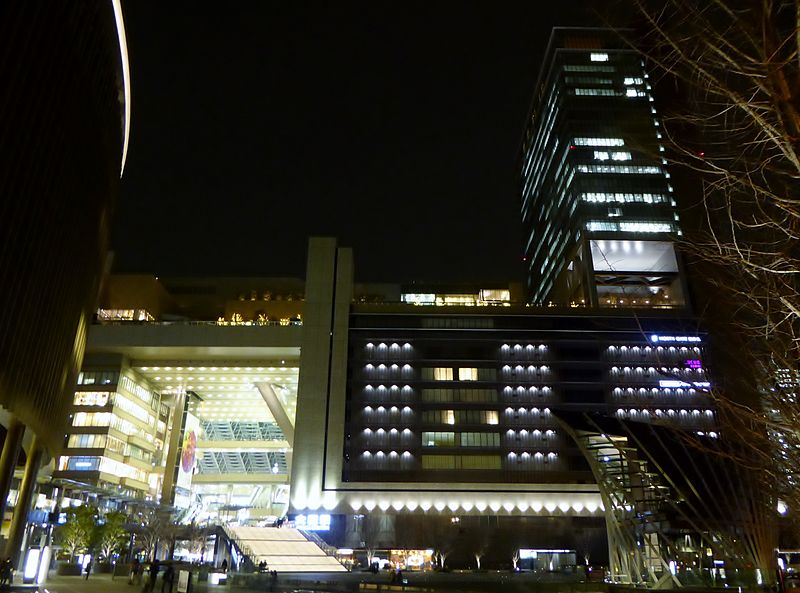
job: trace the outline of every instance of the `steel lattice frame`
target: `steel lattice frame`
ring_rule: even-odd
[[[662,432],[668,428],[643,425],[634,430],[626,423],[607,418],[601,424],[615,423],[615,429],[601,428],[589,414],[581,414],[574,424],[556,415],[563,428],[574,440],[590,466],[598,486],[604,506],[610,557],[610,577],[613,582],[655,588],[674,588],[696,583],[683,582],[687,573],[677,575],[674,568],[686,551],[688,541],[701,550],[712,548],[729,566],[759,568],[765,583],[772,577],[770,566],[772,524],[769,519],[768,506],[759,498],[758,487],[746,474],[717,462],[712,451],[692,448],[678,432],[666,439]],[[720,520],[721,509],[737,508],[737,516]],[[659,463],[657,451],[672,468],[669,472]],[[643,440],[641,430],[651,430]]]

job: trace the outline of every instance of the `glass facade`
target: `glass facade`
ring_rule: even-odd
[[[619,266],[610,252],[599,255],[607,263],[598,270],[597,244],[600,239],[622,241],[631,248],[646,251],[650,242],[657,241],[673,250],[672,239],[681,232],[661,143],[660,126],[647,73],[639,55],[626,48],[607,31],[587,29],[556,29],[551,38],[523,145],[521,176],[521,209],[529,301],[538,304],[669,307],[683,306],[685,298],[678,269],[659,269],[656,261],[645,263],[642,269],[631,269],[630,265]]]
[[[162,462],[165,449],[169,408],[142,378],[129,369],[95,370],[88,368],[80,372],[73,400],[71,421],[64,449],[53,477],[94,483],[114,488],[132,498],[153,500],[157,498],[163,472]]]

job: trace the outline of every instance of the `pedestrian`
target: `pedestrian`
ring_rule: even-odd
[[[12,585],[13,577],[13,565],[10,557],[7,557],[0,566],[0,585],[6,585],[10,587]]]
[[[88,580],[92,567],[92,559],[90,558],[86,563],[84,567],[85,575],[85,580]]]
[[[130,571],[128,584],[133,585],[135,581],[138,574],[139,570],[140,563],[138,558],[134,558],[130,566]]]
[[[278,578],[278,574],[276,570],[272,570],[270,574],[270,591],[274,591],[277,583]]]
[[[172,564],[168,564],[165,570],[162,578],[162,582],[161,593],[165,593],[165,585],[167,593],[171,593],[174,577],[174,567]]]
[[[146,586],[147,591],[151,592],[154,591],[155,586],[160,566],[159,560],[155,557],[150,564],[149,573],[150,578]]]
[[[227,559],[223,559],[221,566],[221,568],[226,574],[227,572],[228,567],[228,563]]]

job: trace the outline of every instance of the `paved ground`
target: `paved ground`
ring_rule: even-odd
[[[408,573],[408,590],[419,591],[439,590],[443,593],[454,593],[464,591],[495,592],[536,591],[540,593],[602,593],[607,589],[601,584],[582,584],[530,574],[488,573],[473,574],[469,573]],[[402,591],[402,587],[390,587],[388,574],[373,575],[368,573],[331,573],[323,574],[283,575],[274,589],[274,593],[290,593],[296,590],[352,592],[361,591],[365,593]],[[52,572],[47,584],[38,588],[38,593],[141,593],[142,585],[128,585],[126,577],[117,577],[112,581],[110,575],[101,574],[91,575],[88,580],[75,576],[57,576]],[[229,585],[213,586],[202,583],[193,583],[192,593],[263,593],[271,591],[267,580],[256,584],[252,581],[247,588]],[[37,592],[37,587],[15,587],[14,591]],[[160,580],[153,593],[161,592]]]

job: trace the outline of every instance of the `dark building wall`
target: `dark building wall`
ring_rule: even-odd
[[[89,0],[78,2],[59,0],[51,2],[7,2],[0,7],[0,78],[4,87],[0,95],[0,227],[2,235],[0,265],[0,403],[34,430],[52,453],[62,445],[64,423],[71,400],[68,395],[79,365],[106,252],[109,217],[119,182],[124,139],[121,58],[113,7],[111,1]]]
[[[479,315],[451,308],[428,312],[426,307],[408,307],[406,314],[379,313],[380,307],[361,305],[351,314],[345,457],[343,475],[344,482],[462,482],[508,484],[590,483],[594,481],[586,461],[555,417],[559,411],[597,412],[646,422],[656,418],[688,428],[708,430],[710,403],[692,383],[706,381],[701,362],[702,338],[695,332],[692,320],[658,312],[640,315],[594,311],[528,313],[529,309],[494,308]],[[654,341],[654,335],[666,335],[673,340]]]

